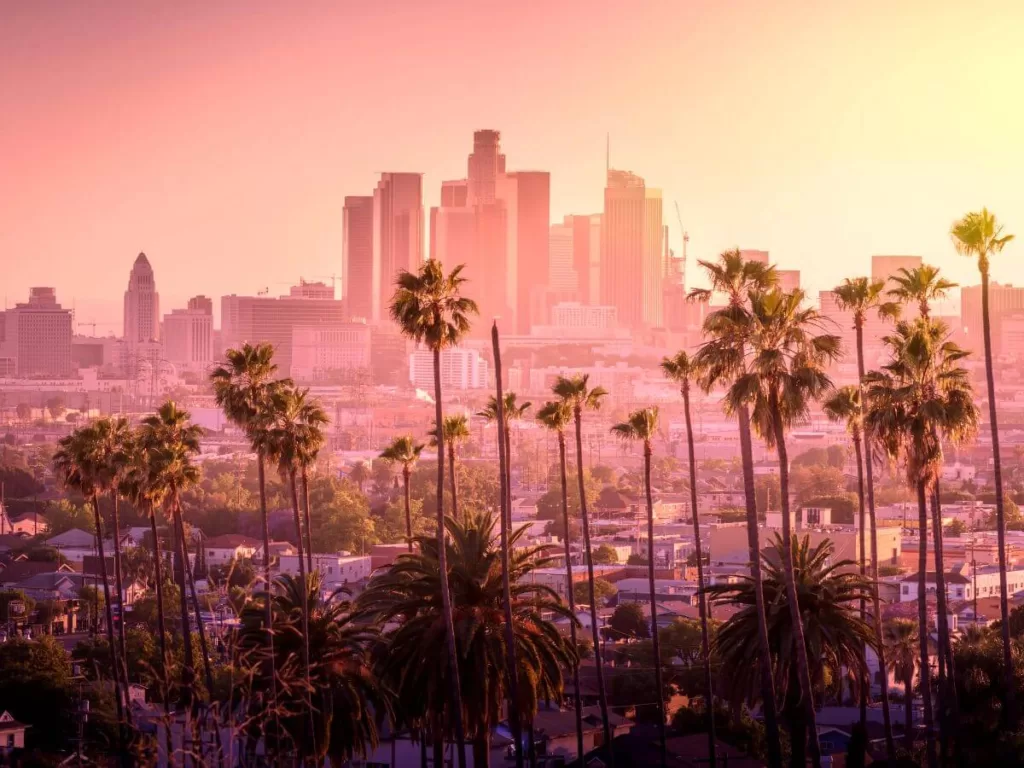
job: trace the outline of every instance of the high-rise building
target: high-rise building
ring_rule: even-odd
[[[778,280],[778,287],[785,292],[790,293],[800,288],[800,270],[778,270],[777,268],[776,273]]]
[[[57,301],[55,289],[51,287],[32,287],[30,291],[28,303],[20,303],[0,314],[0,373],[22,377],[66,377],[72,372],[72,310],[63,308]]]
[[[343,242],[342,297],[349,315],[354,318],[373,319],[374,297],[380,294],[379,281],[375,283],[373,238],[374,226],[374,196],[347,196],[344,201],[343,214]]]
[[[440,354],[440,375],[442,387],[449,390],[481,389],[488,386],[488,361],[475,349],[454,347],[442,350]],[[433,364],[433,352],[424,348],[418,348],[409,357],[409,381],[413,386],[428,389],[433,392],[434,381]]]
[[[310,326],[297,326],[293,327],[291,377],[299,382],[328,381],[355,381],[361,376],[368,379],[370,364],[371,328],[364,322],[341,322]]]
[[[573,261],[574,253],[573,249],[574,233],[571,223],[551,224],[549,232],[549,267],[547,281],[550,288],[554,290],[576,293],[578,289],[578,282]]]
[[[661,326],[664,265],[661,191],[646,187],[642,178],[626,171],[609,170],[605,195],[605,204],[601,227],[601,303],[617,307],[619,322],[630,328]]]
[[[394,280],[402,270],[417,271],[422,263],[424,238],[423,227],[422,174],[417,173],[382,173],[374,193],[373,216],[373,266],[374,274],[373,304],[368,321],[378,324],[387,318],[390,300],[394,292]]]
[[[767,265],[769,264],[769,252],[765,250],[747,249],[740,249],[740,254],[744,261],[751,261]]]
[[[124,339],[128,346],[159,339],[159,296],[156,289],[153,269],[145,253],[139,252],[131,271],[127,290],[124,295]]]
[[[538,171],[516,171],[499,175],[496,187],[496,196],[504,203],[506,216],[506,242],[507,276],[506,293],[514,310],[516,332],[523,334],[528,333],[532,321],[540,319],[531,317],[531,302],[534,295],[543,295],[549,270],[550,173]]]
[[[989,311],[993,352],[997,355],[1020,351],[1006,348],[1002,342],[1004,337],[1011,338],[1003,332],[1003,321],[1014,315],[1024,313],[1024,287],[994,282],[989,285]],[[970,344],[980,352],[983,348],[983,321],[981,285],[961,287],[961,318],[960,322]]]
[[[918,256],[898,255],[872,255],[871,260],[871,277],[875,280],[882,280],[887,282],[901,269],[911,270],[922,266],[922,257]]]
[[[600,286],[601,242],[602,214],[598,214],[565,216],[564,223],[572,228],[573,236],[573,257],[572,262],[576,277],[577,300],[581,303],[595,305],[599,304],[601,299]]]
[[[473,152],[468,156],[468,173],[467,202],[471,205],[494,203],[496,195],[496,188],[498,177],[505,172],[505,157],[500,150],[500,132],[495,130],[476,130],[474,134]]]
[[[345,302],[331,298],[317,298],[323,289],[313,287],[320,284],[307,284],[291,288],[290,295],[277,298],[262,296],[244,296],[230,295],[221,297],[221,342],[224,348],[236,348],[246,342],[255,343],[266,342],[274,345],[276,362],[282,374],[291,371],[294,329],[298,327],[316,326],[333,323],[339,323],[345,320]],[[313,293],[312,297],[303,293]]]
[[[163,317],[163,354],[167,361],[179,366],[195,368],[205,368],[214,361],[212,300],[204,295],[189,299],[187,309],[176,309]]]
[[[324,300],[331,300],[335,299],[333,286],[319,281],[307,281],[300,278],[300,283],[295,286],[291,286],[289,290],[289,296],[293,298],[302,298]]]

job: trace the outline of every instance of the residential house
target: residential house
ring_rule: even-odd
[[[30,726],[18,721],[7,711],[3,711],[0,715],[0,754],[9,759],[13,750],[23,749],[25,745],[25,732]]]
[[[225,566],[237,559],[256,559],[257,553],[262,553],[262,542],[254,538],[238,534],[225,534],[220,536],[210,537],[203,540],[203,546],[207,567]]]
[[[8,517],[8,525],[5,530],[9,533],[18,534],[26,536],[34,536],[44,534],[49,530],[49,526],[44,516],[34,513],[27,512],[17,516]]]
[[[325,591],[332,591],[340,587],[357,583],[369,578],[371,571],[371,555],[314,554],[312,558],[314,569],[320,573],[322,580],[322,586]],[[298,575],[300,571],[298,554],[281,555],[278,564],[278,572],[282,574]]]

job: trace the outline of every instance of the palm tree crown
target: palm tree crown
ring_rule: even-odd
[[[391,316],[400,327],[404,335],[418,342],[424,343],[431,349],[441,349],[456,345],[470,329],[470,316],[478,313],[477,305],[473,300],[461,295],[461,287],[467,280],[460,275],[464,266],[458,265],[447,276],[440,261],[431,259],[424,263],[416,273],[403,270],[396,280],[397,288],[390,307]]]
[[[657,434],[659,426],[659,409],[655,406],[632,411],[628,416],[626,421],[616,424],[611,427],[612,434],[625,441],[643,443],[646,450],[650,450],[650,444]]]
[[[885,300],[885,281],[866,277],[846,278],[845,280],[833,289],[839,309],[852,312],[854,321],[854,327],[862,327],[870,311],[874,309],[881,318],[896,319],[900,314],[900,303]]]
[[[410,469],[418,460],[425,445],[416,443],[412,436],[405,435],[397,437],[390,443],[380,455],[381,460],[394,464],[401,465],[403,469]]]
[[[469,439],[471,435],[469,428],[468,417],[464,414],[452,414],[444,417],[442,424],[443,433],[442,435],[444,444],[448,445],[457,444]],[[436,427],[429,431],[430,445],[436,447],[438,443],[437,438],[437,431]]]
[[[926,264],[912,269],[902,268],[896,274],[890,278],[896,286],[888,291],[888,295],[903,303],[917,303],[919,310],[920,316],[926,318],[930,316],[931,304],[946,297],[957,284],[941,277],[939,268]]]
[[[980,272],[987,273],[990,266],[989,260],[991,256],[1000,253],[1007,244],[1015,238],[1012,234],[1003,234],[1004,227],[988,209],[983,207],[980,211],[969,213],[951,226],[951,237],[958,253],[976,259]]]

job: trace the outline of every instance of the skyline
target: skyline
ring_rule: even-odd
[[[0,106],[11,118],[0,130],[0,153],[11,170],[0,175],[0,237],[6,306],[25,300],[30,286],[54,286],[63,306],[77,306],[79,323],[92,320],[117,332],[125,276],[140,250],[151,258],[167,312],[196,294],[287,294],[288,284],[340,274],[343,198],[371,194],[379,171],[423,172],[425,209],[438,203],[441,181],[464,176],[465,148],[475,128],[499,129],[510,168],[551,171],[551,221],[602,210],[606,133],[611,135],[611,167],[635,172],[663,193],[672,250],[682,250],[673,205],[678,201],[689,236],[690,265],[730,247],[766,249],[781,268],[799,269],[812,297],[853,273],[869,273],[871,254],[919,254],[964,285],[978,282],[973,263],[954,254],[946,230],[963,211],[988,205],[1014,233],[1024,228],[1024,200],[1017,189],[1024,166],[1024,110],[1010,99],[1014,72],[1024,72],[1024,53],[1011,47],[1013,23],[1024,11],[1008,2],[987,2],[983,9],[907,2],[877,25],[877,2],[853,9],[690,3],[646,2],[626,13],[607,3],[562,2],[553,8],[495,9],[449,0],[428,10],[397,2],[355,13],[318,3],[298,12],[258,3],[243,15],[238,4],[176,6],[175,12],[133,13],[126,4],[15,9],[0,36],[16,76],[0,82]],[[1024,283],[1019,242],[994,263],[993,278],[1005,283]],[[980,121],[951,93],[1003,100]]]

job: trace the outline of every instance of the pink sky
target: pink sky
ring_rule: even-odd
[[[975,279],[971,265],[953,254],[945,234],[953,218],[986,204],[1024,237],[1024,49],[1019,42],[1024,6],[1015,0],[829,3],[699,0],[593,0],[539,1],[387,0],[290,3],[264,1],[147,3],[73,1],[7,4],[0,30],[0,290],[9,304],[23,300],[30,285],[56,285],[61,301],[79,308],[79,319],[113,323],[97,331],[120,330],[120,300],[135,253],[145,250],[154,266],[164,312],[195,294],[286,292],[288,282],[341,273],[341,199],[371,190],[378,171],[422,171],[428,204],[436,201],[441,180],[461,177],[474,128],[500,128],[510,168],[552,171],[552,218],[601,210],[605,133],[612,134],[612,165],[633,170],[663,190],[674,249],[680,247],[672,201],[678,201],[691,237],[690,260],[736,246],[769,249],[780,266],[800,269],[814,291],[867,268],[871,253],[919,253],[963,282]],[[1024,282],[1024,245],[1016,244],[995,268],[999,280]]]

